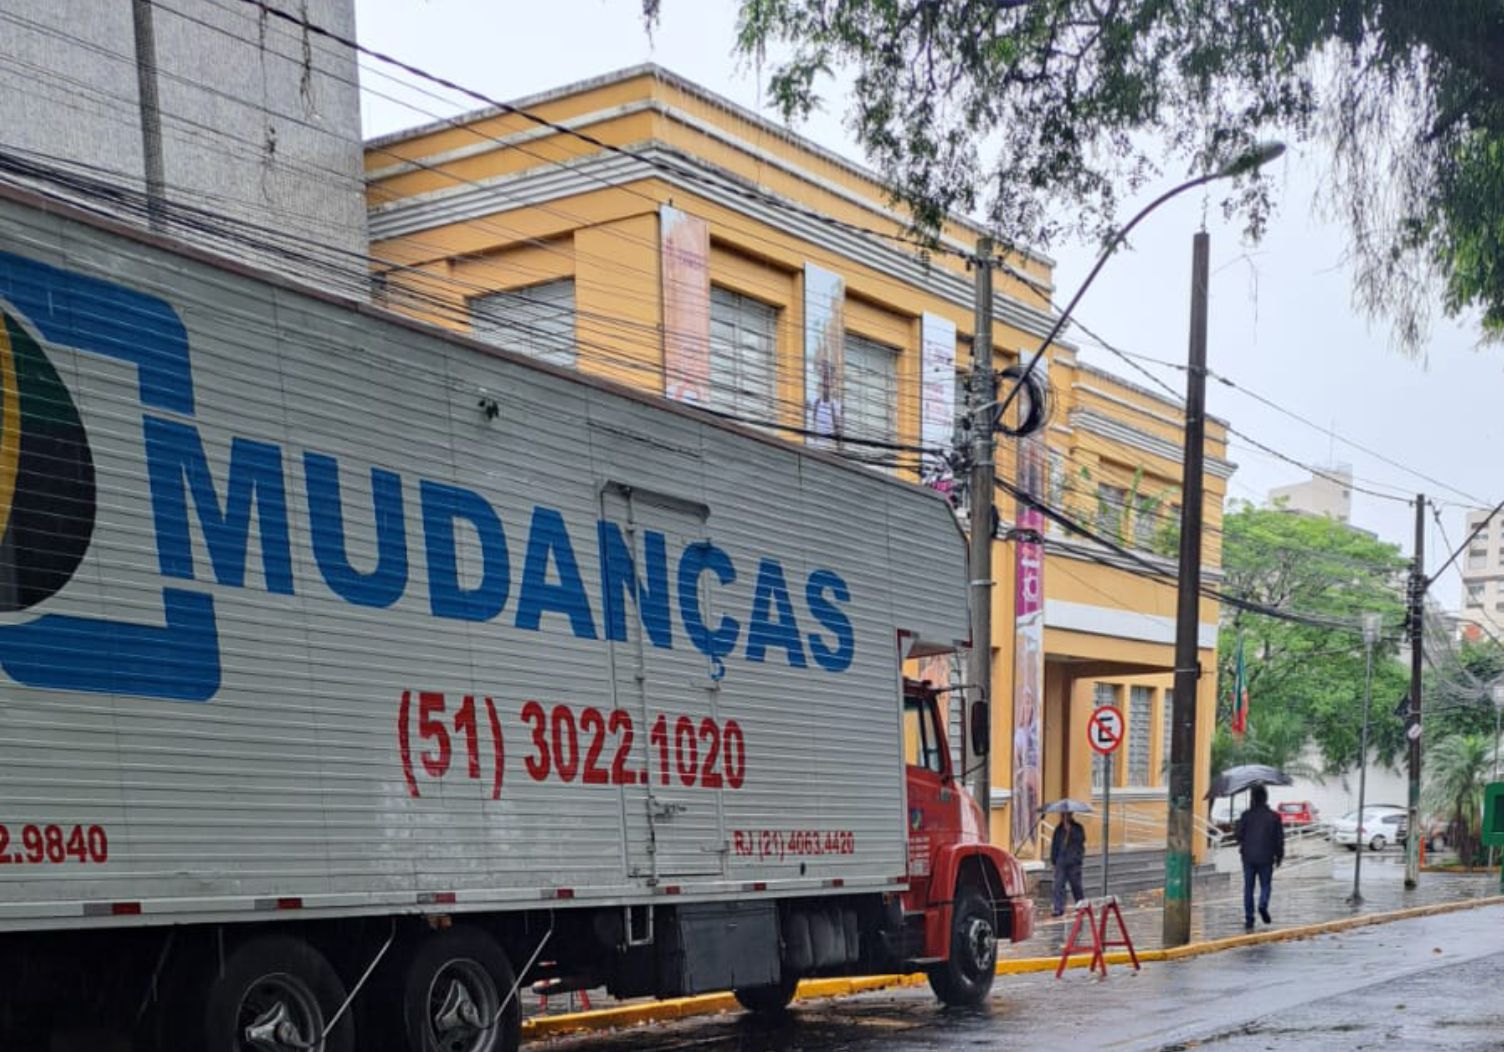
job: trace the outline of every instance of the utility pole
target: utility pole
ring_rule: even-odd
[[[1379,614],[1365,613],[1362,620],[1362,634],[1365,647],[1365,677],[1363,714],[1360,738],[1359,762],[1360,770],[1357,813],[1358,814],[1353,889],[1348,901],[1351,905],[1360,905],[1364,902],[1361,892],[1361,868],[1365,833],[1363,819],[1366,803],[1366,768],[1370,721],[1373,656],[1373,649],[1379,637],[1381,622]]]
[[[969,677],[976,701],[985,704],[988,750],[974,758],[972,792],[982,812],[984,835],[990,839],[991,764],[990,759],[991,728],[993,563],[995,444],[992,425],[993,379],[993,345],[992,341],[994,244],[989,236],[978,237],[975,264],[975,317],[971,384],[969,389],[973,450],[970,489],[970,552],[972,636]],[[969,739],[970,725],[968,721],[962,739]]]
[[[1422,689],[1424,646],[1423,628],[1425,595],[1428,583],[1424,572],[1425,522],[1426,497],[1418,493],[1415,503],[1415,531],[1414,556],[1409,589],[1409,631],[1411,651],[1410,712],[1409,724],[1407,833],[1404,886],[1413,889],[1418,885],[1420,837],[1424,834],[1419,820],[1421,779],[1421,741]]]
[[[1209,259],[1209,235],[1203,230],[1194,236],[1182,489],[1175,656],[1163,934],[1163,944],[1168,947],[1188,944],[1191,932],[1195,728],[1199,677],[1199,609],[1200,603]]]
[[[153,14],[153,0],[133,0],[132,11],[143,157],[148,226],[154,233],[164,230],[165,181]]]

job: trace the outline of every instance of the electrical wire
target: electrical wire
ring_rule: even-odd
[[[1155,579],[1173,581],[1178,580],[1176,572],[1154,562],[1146,557],[1102,536],[1074,518],[1031,495],[1006,479],[998,477],[996,486],[1037,510],[1069,531],[1083,536],[1131,563],[1133,567],[1123,567],[1109,561],[1097,559],[1105,565]],[[1259,603],[1203,585],[1199,592],[1204,596],[1247,612],[1317,628],[1356,632],[1362,629],[1354,622],[1284,610]]]
[[[844,221],[817,211],[796,205],[776,196],[708,177],[657,158],[650,158],[485,94],[346,37],[311,21],[304,16],[282,11],[263,0],[240,0],[268,15],[335,42],[356,52],[481,103],[485,107],[519,117],[535,125],[578,140],[597,149],[642,162],[663,172],[723,191],[729,190],[750,199],[832,227],[906,244],[925,251],[949,255],[969,261],[976,259],[973,254],[905,234],[889,232]]]
[[[600,149],[608,150],[625,155],[636,156],[632,152],[602,141],[597,138],[546,120],[519,108],[500,103],[477,92],[471,92],[452,82],[445,81],[441,78],[437,78],[388,56],[377,54],[371,54],[347,39],[323,30],[319,27],[307,21],[277,10],[257,0],[242,0],[262,11],[264,15],[268,15],[276,17],[303,30],[325,38],[346,47],[352,47],[356,50],[389,63],[405,71],[424,78],[482,101],[489,105],[494,106],[505,112],[513,112],[533,122],[560,134],[567,134],[586,142]],[[1028,274],[1009,265],[1004,261],[1006,270],[1044,298],[1047,305],[1050,305],[1047,291],[1041,292],[1042,283]],[[220,27],[207,23],[160,3],[156,4],[162,9],[205,25],[210,28],[220,32],[227,32]],[[843,224],[854,230],[865,233],[893,237],[881,231],[849,224]],[[1298,464],[1299,462],[1286,457],[1269,447],[1259,444],[1261,448],[1274,455]],[[797,433],[798,429],[782,424],[772,425],[764,421],[758,426],[777,426]],[[551,160],[540,156],[539,159],[549,163],[557,164],[558,160]],[[807,209],[801,209],[801,214],[818,215]],[[766,195],[754,195],[754,199],[765,201]],[[620,324],[620,319],[608,319],[610,324]],[[965,253],[955,253],[962,258],[967,258]],[[1085,331],[1089,331],[1078,322],[1077,325]],[[842,225],[842,221],[832,220],[837,225]],[[674,171],[680,172],[676,165],[671,167]],[[659,331],[655,326],[653,330],[656,336]],[[911,240],[901,237],[896,237],[897,240]],[[1170,390],[1171,397],[1175,398],[1175,392]],[[924,450],[923,452],[933,453],[935,450]],[[408,163],[414,163],[411,158],[407,158]],[[1154,380],[1153,375],[1146,372],[1149,377]],[[1243,436],[1247,441],[1255,441]],[[1309,465],[1299,465],[1309,469]],[[832,217],[822,217],[828,220]],[[778,202],[783,205],[787,202]]]

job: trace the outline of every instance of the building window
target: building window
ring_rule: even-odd
[[[1480,608],[1483,604],[1484,585],[1481,583],[1470,583],[1466,584],[1466,605],[1471,608]]]
[[[1069,513],[1074,514],[1067,501],[1070,484],[1065,454],[1058,449],[1047,448],[1047,490],[1046,503],[1054,508],[1064,510]],[[1046,533],[1059,535],[1065,532],[1063,527],[1054,519],[1046,517],[1045,527]]]
[[[1152,689],[1146,686],[1131,686],[1129,693],[1129,710],[1127,714],[1127,784],[1131,787],[1149,786],[1150,782],[1150,747],[1152,740]]]
[[[1486,550],[1469,549],[1468,555],[1467,568],[1471,570],[1481,570],[1486,568],[1488,559]]]
[[[472,333],[478,338],[502,348],[524,354],[553,365],[571,368],[577,365],[577,344],[575,334],[575,303],[573,278],[566,278],[536,285],[474,297],[469,302]]]
[[[1097,493],[1097,527],[1108,539],[1121,540],[1127,501],[1127,489],[1099,482]]]
[[[897,385],[896,380],[898,349],[847,332],[845,339],[845,372],[842,395],[845,436],[860,439],[891,442],[897,438]]]
[[[1118,704],[1121,689],[1118,685],[1105,683],[1095,683],[1093,689],[1094,707],[1114,706]],[[1092,787],[1094,791],[1101,791],[1104,785],[1105,757],[1094,750],[1092,756]]]
[[[1155,549],[1155,541],[1162,525],[1159,510],[1159,503],[1154,497],[1138,496],[1134,510],[1133,533],[1134,546],[1140,550],[1151,551]]]
[[[776,421],[776,351],[777,309],[753,299],[718,287],[711,287],[711,349],[710,408],[759,421]]]

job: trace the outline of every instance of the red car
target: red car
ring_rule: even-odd
[[[1315,824],[1318,814],[1318,810],[1307,801],[1290,801],[1277,804],[1277,810],[1285,827],[1303,827]]]

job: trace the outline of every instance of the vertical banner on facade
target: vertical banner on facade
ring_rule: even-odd
[[[926,313],[922,316],[921,399],[921,444],[928,448],[949,448],[955,433],[956,325],[943,317]],[[924,483],[949,495],[953,484],[951,467],[944,457],[925,452],[922,461],[921,479]]]
[[[806,427],[810,432],[809,445],[834,447],[842,436],[843,422],[842,385],[844,374],[844,282],[841,276],[806,262],[804,276],[805,354],[806,374],[805,381]]]
[[[1013,774],[1011,804],[1012,843],[1015,851],[1031,838],[1038,823],[1042,780],[1042,732],[1045,673],[1044,629],[1044,534],[1046,522],[1042,512],[1020,500],[1017,504],[1015,554],[1015,617]],[[1018,441],[1018,487],[1043,501],[1046,493],[1048,457],[1046,432],[1042,429]]]
[[[704,406],[709,404],[710,370],[709,337],[710,333],[709,226],[704,220],[664,204],[660,211],[661,249],[661,277],[663,292],[664,352],[664,392],[669,399]]]

